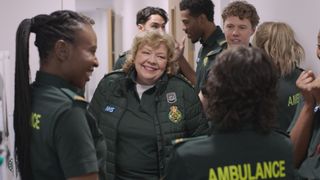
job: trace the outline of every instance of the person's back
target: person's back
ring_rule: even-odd
[[[294,179],[293,158],[293,151],[290,139],[285,133],[274,130],[275,124],[277,75],[275,66],[268,56],[257,48],[239,46],[224,51],[217,58],[214,64],[211,68],[206,86],[203,92],[207,101],[206,114],[213,124],[213,130],[211,136],[198,140],[191,140],[178,147],[172,157],[168,169],[176,169],[168,172],[167,179],[260,179]]]
[[[277,106],[278,110],[277,117],[277,121],[279,125],[279,128],[283,131],[287,131],[293,119],[296,112],[297,106],[299,102],[301,99],[301,95],[295,83],[302,71],[301,69],[297,67],[289,74],[283,77],[279,77],[278,96],[278,102]]]
[[[292,148],[290,140],[286,135],[272,130],[268,135],[263,135],[255,132],[254,128],[248,128],[240,132],[220,133],[215,133],[211,136],[200,140],[190,141],[183,144],[179,147],[173,157],[177,163],[173,162],[173,166],[179,167],[170,175],[168,179],[188,179],[192,180],[209,179],[282,179],[292,179],[293,175]],[[184,176],[179,176],[175,178],[175,173],[180,174],[178,175],[184,174]],[[178,163],[181,159],[182,163]]]
[[[301,95],[296,85],[296,81],[301,73],[302,71],[299,67],[300,63],[303,61],[305,53],[303,47],[299,44],[295,38],[294,32],[292,28],[287,24],[282,22],[273,22],[271,21],[262,23],[257,29],[253,39],[253,45],[254,45],[260,48],[268,54],[276,64],[279,76],[279,86],[277,90],[278,96],[278,100],[277,107],[278,111],[277,116],[277,122],[281,130],[286,131],[291,123],[295,113]]]

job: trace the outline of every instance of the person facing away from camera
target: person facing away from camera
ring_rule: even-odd
[[[215,124],[211,136],[195,139],[191,139],[177,143],[176,148],[169,163],[167,175],[165,179],[171,180],[180,179],[190,180],[221,179],[294,179],[294,175],[292,145],[288,135],[274,129],[275,125],[277,75],[275,65],[264,52],[257,48],[238,46],[226,50],[217,56],[209,74],[204,95],[208,100],[206,111],[207,117]]]
[[[93,71],[99,65],[95,54],[97,47],[97,38],[92,26],[95,22],[88,17],[72,11],[60,10],[49,14],[40,14],[30,19],[24,19],[19,25],[16,36],[16,59],[15,82],[14,124],[15,138],[15,149],[19,173],[22,180],[55,180],[59,179],[80,180],[90,180],[105,179],[106,173],[106,163],[105,159],[106,153],[106,148],[102,133],[98,130],[96,122],[86,109],[87,104],[82,95],[77,92],[81,92]],[[35,34],[35,45],[38,49],[40,60],[40,68],[36,75],[35,81],[30,85],[29,50],[29,37],[31,33]]]
[[[293,29],[287,24],[283,22],[273,22],[269,21],[261,24],[257,29],[255,34],[253,38],[253,45],[265,51],[271,58],[275,62],[278,72],[279,76],[279,80],[277,91],[278,100],[277,107],[277,121],[280,129],[286,132],[291,122],[294,117],[299,100],[301,95],[299,90],[296,85],[296,81],[303,70],[299,67],[300,63],[304,60],[305,54],[303,47],[299,43],[296,39]]]

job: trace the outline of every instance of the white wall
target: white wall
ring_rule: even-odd
[[[102,78],[108,71],[108,56],[107,56],[110,50],[107,46],[108,45],[107,28],[108,21],[107,17],[107,13],[106,9],[96,9],[94,10],[82,12],[84,14],[90,17],[95,20],[95,24],[93,27],[96,33],[97,37],[97,48],[96,55],[99,61],[99,67],[95,69],[91,77],[89,82],[86,85],[86,98],[90,101],[98,83]]]
[[[1,3],[0,12],[0,17],[8,19],[2,21],[6,23],[2,25],[0,36],[1,41],[0,42],[0,50],[9,50],[10,62],[11,62],[7,70],[8,75],[6,82],[6,90],[8,98],[8,108],[10,113],[13,108],[14,71],[15,57],[15,36],[17,28],[19,24],[22,20],[26,18],[30,18],[38,14],[43,13],[49,13],[55,10],[63,8],[62,7],[61,1],[41,0],[30,0],[26,1],[16,0],[10,0],[5,3]],[[34,69],[38,67],[38,55],[36,49],[33,44],[33,35],[30,39],[30,59],[31,69],[34,74]],[[16,5],[19,4],[19,6]]]

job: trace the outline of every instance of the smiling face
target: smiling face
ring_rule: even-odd
[[[224,22],[224,26],[223,26],[226,39],[229,47],[240,45],[250,46],[249,45],[251,34],[252,36],[255,31],[255,28],[253,28],[249,19],[243,18],[245,19],[239,19],[239,17],[235,16],[228,16]]]
[[[189,39],[190,39],[192,43],[195,43],[200,40],[200,39],[203,34],[202,30],[201,29],[200,21],[199,18],[201,17],[194,17],[190,15],[190,11],[188,10],[184,10],[180,11],[181,18],[183,26],[183,30],[187,35]]]
[[[138,29],[141,31],[158,30],[164,32],[165,32],[165,28],[166,24],[165,20],[159,15],[158,14],[154,14],[150,16],[148,20],[145,24],[138,24]]]
[[[146,44],[141,44],[143,45],[140,45],[134,59],[134,63],[137,74],[137,81],[139,84],[146,85],[152,85],[156,83],[160,78],[163,74],[165,72],[168,60],[168,52],[167,48],[164,44],[160,44],[158,47],[154,48]]]
[[[83,27],[76,34],[75,42],[69,44],[69,50],[68,57],[65,61],[63,66],[65,79],[75,86],[80,88],[84,88],[85,84],[90,78],[95,67],[98,67],[98,62],[97,58],[95,54],[97,47],[97,40],[96,35],[91,25],[80,25]]]

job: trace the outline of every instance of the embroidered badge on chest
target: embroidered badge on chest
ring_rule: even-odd
[[[177,100],[176,93],[174,92],[170,92],[166,94],[167,102],[171,104],[176,102]]]
[[[208,57],[205,57],[203,61],[203,66],[206,66],[208,62]]]
[[[106,105],[105,112],[111,112],[111,113],[115,111],[116,108],[112,106],[108,105],[107,107]]]
[[[171,106],[170,109],[169,113],[169,117],[170,121],[172,121],[174,123],[178,123],[180,122],[182,118],[182,114],[180,110],[179,110],[177,106]]]

